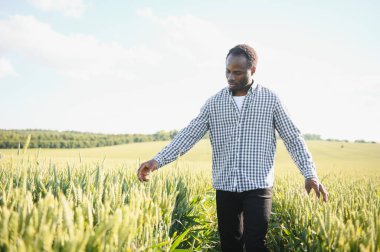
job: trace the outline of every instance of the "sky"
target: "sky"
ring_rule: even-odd
[[[69,130],[104,133],[152,133],[162,130],[182,129],[198,114],[200,109],[208,98],[227,86],[225,75],[225,58],[230,48],[245,42],[255,48],[259,59],[253,80],[277,93],[301,132],[318,134],[325,138],[354,140],[361,139],[380,142],[380,28],[379,1],[292,1],[225,1],[221,0],[155,1],[44,0],[0,0],[0,129],[36,129]]]

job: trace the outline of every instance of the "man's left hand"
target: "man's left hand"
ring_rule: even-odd
[[[312,189],[315,191],[318,198],[320,197],[320,194],[322,194],[323,200],[325,202],[327,202],[328,198],[328,193],[327,191],[317,178],[313,177],[314,178],[307,178],[305,181],[305,188],[308,194],[310,193],[311,189]]]

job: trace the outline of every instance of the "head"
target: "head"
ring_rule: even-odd
[[[252,77],[256,70],[257,60],[257,54],[253,48],[245,44],[241,44],[232,48],[228,53],[226,59],[226,77],[229,85],[229,89],[235,93],[241,93],[245,94],[249,88],[252,81]]]

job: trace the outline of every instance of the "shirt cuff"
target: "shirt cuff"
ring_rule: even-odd
[[[157,161],[158,165],[157,169],[162,167],[164,165],[162,157],[159,156],[161,155],[155,155],[157,156],[153,157],[153,160]]]
[[[318,179],[317,172],[316,174],[316,170],[313,166],[312,168],[306,170],[303,175],[306,178],[304,179],[312,178],[313,178],[313,177]]]

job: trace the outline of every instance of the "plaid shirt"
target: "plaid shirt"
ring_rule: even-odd
[[[233,99],[231,91],[226,87],[207,100],[197,117],[192,120],[189,125],[180,131],[173,141],[160,151],[154,158],[158,163],[159,168],[175,160],[185,153],[209,131],[212,148],[212,169],[213,187],[218,190],[242,192],[255,189],[272,187],[274,179],[274,160],[276,148],[276,141],[275,130],[277,130],[292,158],[305,178],[317,177],[315,166],[301,133],[291,120],[286,110],[276,94],[261,85],[250,88],[244,100],[241,111],[239,111]]]

